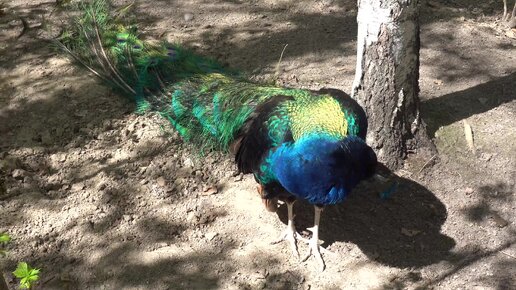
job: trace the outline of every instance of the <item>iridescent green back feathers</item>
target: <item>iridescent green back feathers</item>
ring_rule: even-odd
[[[124,23],[124,19],[117,14],[109,14],[109,4],[104,0],[95,0],[91,3],[82,7],[83,15],[76,22],[73,29],[62,36],[57,44],[93,73],[136,102],[139,111],[151,110],[157,112],[167,119],[186,140],[210,148],[228,150],[232,144],[240,145],[243,141],[243,135],[254,129],[268,148],[284,142],[295,141],[309,134],[321,134],[337,139],[350,135],[360,135],[366,118],[350,108],[346,100],[329,91],[327,93],[262,85],[249,81],[236,72],[225,68],[215,61],[198,55],[178,45],[164,42],[156,43],[140,39],[135,25]]]

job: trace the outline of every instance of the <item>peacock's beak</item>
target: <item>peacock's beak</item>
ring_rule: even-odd
[[[276,212],[278,208],[278,206],[277,199],[262,199],[262,201],[267,210],[267,211],[272,212]]]
[[[259,194],[266,209],[270,212],[276,212],[278,207],[276,198],[265,198],[265,197],[267,194],[261,184],[258,184],[257,189],[258,194]]]
[[[382,199],[386,199],[390,197],[397,189],[399,184],[395,174],[392,173],[386,166],[379,162],[378,162],[375,174],[373,175],[373,179],[382,183],[383,190],[380,192],[380,196]]]
[[[384,181],[387,179],[392,175],[392,171],[382,163],[378,161],[375,170],[374,178],[380,181]]]

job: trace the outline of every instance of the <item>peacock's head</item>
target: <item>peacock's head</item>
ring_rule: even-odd
[[[340,140],[326,136],[308,136],[291,144],[283,145],[270,155],[270,160],[275,177],[284,188],[297,197],[308,200],[311,204],[334,204],[342,201],[359,182],[372,176],[375,172],[377,161],[376,154],[360,137],[350,136]]]

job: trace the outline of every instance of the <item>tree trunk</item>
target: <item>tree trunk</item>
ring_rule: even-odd
[[[417,0],[358,0],[358,17],[357,62],[356,73],[352,89],[352,95],[364,108],[368,117],[369,128],[367,138],[368,144],[374,148],[380,160],[391,169],[396,169],[402,166],[407,153],[423,147],[428,148],[430,153],[435,150],[426,132],[426,127],[420,117],[418,96],[419,88],[418,84],[419,74],[419,50],[420,46],[419,31],[419,9]]]
[[[9,290],[9,289],[6,282],[4,278],[3,272],[2,272],[0,268],[0,290]]]

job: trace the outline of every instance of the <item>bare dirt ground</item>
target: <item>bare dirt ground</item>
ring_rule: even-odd
[[[292,258],[288,244],[271,245],[286,223],[286,210],[283,206],[276,215],[264,211],[251,176],[235,176],[231,158],[212,152],[203,157],[182,142],[163,120],[152,114],[137,116],[130,102],[114,94],[94,78],[51,49],[45,41],[56,36],[69,18],[69,12],[57,8],[55,1],[15,0],[3,2],[0,12],[0,229],[13,237],[8,256],[2,260],[10,287],[17,287],[10,273],[21,260],[43,270],[38,289],[455,289],[516,289],[516,206],[515,201],[516,159],[516,46],[515,34],[500,22],[503,1],[422,1],[421,95],[423,115],[440,153],[430,162],[413,153],[404,169],[397,172],[401,185],[391,199],[382,201],[373,185],[362,185],[344,204],[328,208],[322,215],[321,238],[333,254],[324,256],[328,268],[321,274],[313,257],[304,263]],[[356,1],[222,0],[155,1],[136,1],[136,16],[146,37],[179,42],[260,78],[271,77],[284,44],[288,44],[281,66],[279,82],[287,86],[309,88],[334,87],[349,92],[354,73],[356,41]],[[297,225],[300,232],[312,224],[313,209],[306,204],[296,203]],[[464,119],[473,129],[476,152],[469,150],[464,135]],[[116,5],[127,5],[131,1],[117,1]],[[308,248],[301,244],[302,255]]]

